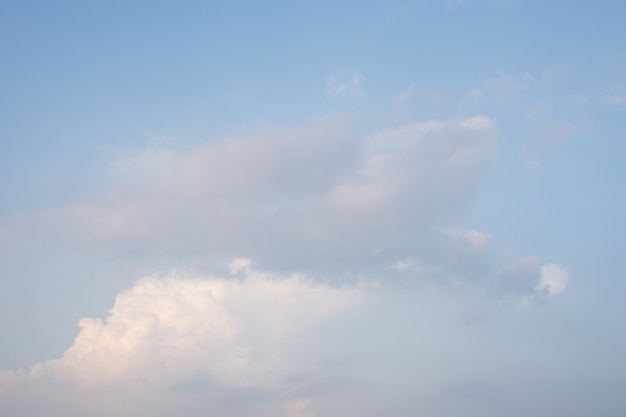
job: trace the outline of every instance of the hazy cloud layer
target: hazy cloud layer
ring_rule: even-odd
[[[418,250],[424,235],[432,235],[439,223],[452,221],[461,214],[476,188],[494,141],[493,123],[484,116],[456,121],[419,123],[379,132],[363,140],[352,137],[346,120],[337,119],[291,132],[269,132],[251,136],[226,138],[183,153],[161,150],[141,152],[120,159],[115,166],[120,182],[108,192],[46,215],[51,223],[62,225],[64,234],[80,244],[137,246],[161,244],[175,249],[209,253],[223,253],[230,257],[244,254],[262,262],[278,257],[298,260],[297,268],[307,268],[322,261],[340,260],[352,266],[365,262],[376,252],[387,258],[399,253]]]
[[[534,293],[541,278],[540,265],[512,274],[524,283],[510,283],[510,270],[518,270],[516,258],[502,251],[489,232],[456,227],[480,184],[498,137],[493,121],[483,115],[468,118],[410,124],[381,131],[362,139],[352,135],[349,119],[334,118],[291,131],[269,130],[246,136],[227,137],[181,153],[165,149],[141,151],[119,158],[113,165],[113,184],[108,190],[68,206],[32,216],[27,221],[73,247],[133,253],[135,258],[154,253],[175,254],[180,258],[212,259],[218,263],[241,256],[250,257],[262,267],[284,272],[303,271],[321,281],[348,282],[366,278],[390,286],[452,285],[475,286],[498,297],[526,297]]]

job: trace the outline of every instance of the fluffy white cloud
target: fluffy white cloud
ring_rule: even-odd
[[[148,277],[118,295],[108,317],[104,320],[83,317],[79,323],[81,329],[72,346],[58,359],[37,364],[28,370],[0,372],[0,412],[4,415],[79,415],[86,412],[92,415],[114,415],[129,416],[147,412],[145,406],[167,407],[185,399],[184,392],[201,392],[209,409],[226,400],[229,392],[280,390],[282,381],[303,361],[294,356],[298,338],[310,333],[317,324],[358,307],[364,300],[363,292],[355,288],[335,288],[311,281],[301,275],[282,276],[253,270],[247,260],[237,259],[230,265],[235,276],[227,278],[209,277],[189,277],[176,272],[164,277]],[[312,415],[308,410],[313,401],[305,396],[279,395],[254,406],[259,413],[266,405],[273,415],[296,416]],[[192,405],[183,407],[193,415],[203,415],[201,410]],[[37,406],[24,400],[30,395],[33,402],[42,402]],[[94,400],[104,408],[94,412]],[[48,398],[57,389],[58,398]],[[157,415],[169,415],[164,411],[155,411]],[[116,401],[126,402],[119,409]],[[40,393],[40,386],[48,387]]]

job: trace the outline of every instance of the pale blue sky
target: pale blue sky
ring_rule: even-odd
[[[626,153],[626,1],[415,0],[411,1],[227,2],[1,2],[0,7],[0,330],[0,387],[22,387],[16,395],[0,397],[0,409],[18,415],[45,415],[24,400],[36,392],[64,397],[62,380],[84,389],[85,375],[74,372],[78,320],[89,316],[107,320],[109,308],[120,305],[120,322],[144,329],[128,311],[149,311],[158,317],[165,309],[122,297],[130,291],[148,291],[136,281],[177,269],[177,277],[229,276],[226,266],[233,258],[251,258],[253,268],[220,306],[235,319],[220,318],[235,331],[210,336],[206,355],[179,351],[197,361],[230,364],[229,371],[174,361],[167,371],[148,358],[139,372],[162,375],[159,387],[177,405],[177,390],[194,389],[188,416],[210,408],[220,415],[346,416],[351,415],[470,415],[623,416],[626,412],[626,359],[624,254]],[[90,387],[84,403],[59,402],[49,415],[67,415],[110,400],[107,391]],[[256,270],[279,276],[302,271],[310,281],[287,288],[255,283]],[[278,294],[315,305],[338,289],[348,307],[340,311],[330,304],[319,314],[276,298]],[[234,371],[229,361],[233,340],[246,347],[253,371]],[[146,415],[159,409],[143,391],[126,399],[135,406],[130,415]],[[267,304],[249,306],[241,294],[257,290],[267,295]],[[184,306],[178,286],[171,284],[158,297]],[[129,352],[101,340],[94,345],[111,350],[111,362]],[[80,362],[98,382],[103,362]],[[29,370],[37,362],[49,370],[44,383]],[[171,346],[160,333],[145,346]],[[282,315],[299,318],[277,331]],[[45,365],[63,356],[67,368]],[[274,320],[257,326],[258,315]]]

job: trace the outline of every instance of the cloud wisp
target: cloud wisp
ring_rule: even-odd
[[[238,408],[253,407],[262,410],[266,406],[274,412],[285,409],[285,416],[295,415],[292,410],[303,410],[312,402],[308,397],[288,392],[283,383],[293,371],[308,364],[293,354],[299,349],[298,338],[313,332],[318,324],[358,308],[364,302],[364,294],[357,288],[335,288],[312,281],[301,275],[284,276],[253,270],[248,260],[238,259],[231,264],[232,277],[190,277],[176,271],[164,277],[152,276],[139,281],[131,288],[119,294],[106,320],[84,318],[78,323],[81,329],[72,346],[58,359],[36,364],[28,370],[0,372],[0,408],[4,415],[48,415],[49,409],[60,415],[85,415],[106,416],[114,413],[121,416],[144,415],[147,407],[155,410],[188,401],[202,401],[203,405],[182,406],[188,415],[204,415],[208,406],[223,415],[230,415],[226,404],[231,393],[259,393]],[[55,386],[56,396],[47,397],[43,391],[50,393]],[[170,415],[165,410],[153,415]],[[37,401],[23,401],[33,397]]]
[[[364,96],[363,83],[363,78],[358,72],[354,72],[351,76],[347,77],[338,75],[334,75],[327,78],[326,83],[326,89],[328,94],[332,97],[338,98],[343,97],[360,98]]]

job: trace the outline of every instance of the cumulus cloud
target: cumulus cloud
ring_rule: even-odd
[[[146,277],[118,295],[106,319],[84,318],[79,321],[80,332],[61,358],[38,363],[27,369],[0,372],[0,414],[29,417],[134,416],[234,416],[289,417],[340,416],[353,409],[356,399],[369,405],[388,402],[377,396],[376,387],[367,382],[369,371],[378,378],[390,378],[390,389],[397,388],[397,377],[411,367],[411,380],[425,368],[431,371],[416,380],[431,384],[449,369],[444,366],[433,374],[423,358],[415,358],[415,349],[422,350],[434,343],[450,343],[440,332],[450,330],[450,321],[455,326],[481,325],[495,304],[468,297],[443,298],[434,294],[406,298],[406,294],[380,292],[372,282],[346,286],[330,286],[302,274],[280,274],[257,270],[248,259],[238,258],[229,264],[230,276],[195,276],[175,271],[163,276]],[[517,302],[527,306],[563,292],[569,275],[563,266],[553,264],[540,266],[534,258],[522,258],[510,271],[500,274],[501,285],[529,287],[533,294]],[[454,230],[440,233],[443,237],[474,251],[472,242],[481,232]],[[404,274],[420,273],[420,265],[411,259],[403,259],[393,266]],[[386,350],[408,356],[396,359],[385,354]],[[378,415],[380,410],[364,410],[363,415]],[[363,363],[372,355],[378,359],[372,363]],[[423,317],[416,328],[416,317]]]
[[[82,415],[112,415],[128,416],[146,412],[145,407],[156,403],[155,415],[170,415],[157,409],[184,401],[187,394],[199,394],[186,398],[193,403],[182,408],[192,415],[204,415],[206,408],[195,408],[194,401],[204,401],[209,410],[227,402],[228,392],[257,392],[262,399],[249,399],[258,412],[267,407],[278,415],[290,416],[310,415],[311,398],[304,395],[291,395],[285,392],[273,398],[266,398],[268,389],[281,392],[281,384],[300,362],[294,356],[298,338],[311,332],[317,324],[358,307],[364,300],[363,292],[355,288],[335,288],[312,281],[301,275],[284,276],[253,270],[248,260],[238,259],[231,264],[234,277],[189,277],[176,271],[164,277],[147,277],[117,296],[107,319],[82,318],[79,323],[81,329],[73,344],[60,359],[40,363],[27,370],[0,372],[0,409],[3,415]],[[89,410],[96,398],[103,410]],[[47,398],[56,390],[57,398]],[[219,415],[230,415],[224,408]],[[24,401],[30,395],[33,401]]]
[[[118,295],[106,319],[84,318],[79,321],[80,332],[61,358],[38,363],[27,369],[0,372],[0,414],[29,417],[132,416],[234,416],[289,417],[340,416],[355,408],[345,402],[359,401],[368,405],[368,392],[374,395],[376,387],[366,384],[368,372],[382,379],[389,373],[390,383],[398,384],[396,372],[409,366],[418,374],[426,364],[415,358],[415,349],[426,349],[432,343],[449,343],[440,334],[452,322],[454,326],[481,325],[493,303],[478,302],[474,297],[445,297],[432,293],[407,299],[406,294],[382,293],[370,282],[362,285],[330,286],[302,274],[280,274],[257,270],[248,259],[238,258],[229,263],[230,276],[195,276],[175,271],[163,276],[146,277]],[[510,285],[529,285],[533,294],[521,300],[527,305],[564,291],[569,274],[562,266],[554,264],[539,266],[534,258],[519,259],[515,268],[499,277]],[[457,231],[441,234],[471,248],[477,231]],[[419,266],[410,258],[393,265],[403,273],[415,273]],[[433,318],[423,318],[417,334],[415,318],[429,313]],[[403,356],[397,360],[384,354],[387,349]],[[361,362],[372,354],[379,359],[372,364]],[[421,341],[417,346],[406,342],[415,337]],[[378,415],[376,410],[365,410],[364,415]],[[358,360],[358,368],[349,366]],[[419,380],[428,381],[428,373]]]

